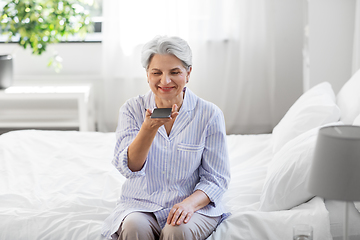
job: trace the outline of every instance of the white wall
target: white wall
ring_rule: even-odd
[[[65,43],[53,44],[48,47],[47,51],[40,56],[36,55],[32,55],[30,49],[24,49],[17,44],[13,43],[0,43],[0,54],[13,54],[14,74],[14,84],[26,84],[34,82],[42,82],[45,84],[50,84],[54,82],[71,82],[75,83],[80,82],[87,82],[100,81],[101,79],[102,50],[101,43]],[[63,68],[60,73],[56,73],[53,68],[46,67],[49,61],[55,51],[63,58]]]
[[[309,57],[310,61],[309,74],[309,86],[311,87],[321,82],[326,81],[331,83],[336,94],[340,90],[341,86],[351,77],[352,71],[352,57],[354,33],[355,9],[355,5],[356,1],[352,0],[309,0]]]

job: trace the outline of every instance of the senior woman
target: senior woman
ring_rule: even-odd
[[[120,109],[118,126],[116,132],[117,139],[113,163],[120,173],[127,178],[123,186],[120,198],[114,211],[105,221],[103,228],[103,235],[109,238],[117,234],[119,239],[186,239],[205,239],[214,231],[217,226],[227,215],[221,203],[222,196],[228,187],[230,178],[224,118],[220,109],[213,104],[198,97],[184,86],[189,82],[190,74],[192,70],[192,55],[190,47],[183,39],[176,37],[157,37],[144,45],[142,52],[142,64],[146,71],[148,84],[151,90],[146,94],[128,100]],[[154,108],[172,108],[171,116],[167,118],[151,118],[152,112]]]

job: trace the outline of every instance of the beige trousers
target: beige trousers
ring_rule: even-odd
[[[139,212],[133,212],[126,217],[121,224],[117,233],[119,234],[118,240],[192,240],[203,240],[207,238],[215,229],[221,217],[210,217],[206,216],[196,213],[194,213],[192,217],[188,223],[175,226],[167,224],[161,229],[153,213]]]

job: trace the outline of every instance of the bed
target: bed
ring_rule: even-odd
[[[270,134],[244,135],[228,135],[227,140],[229,151],[232,179],[223,201],[232,215],[222,222],[208,239],[212,240],[229,239],[292,239],[292,226],[301,223],[311,224],[314,229],[314,240],[342,239],[343,203],[331,200],[323,199],[308,192],[306,186],[318,129],[324,125],[345,124],[360,125],[360,72],[358,72],[345,84],[336,97],[330,84],[325,82],[315,86],[306,92],[297,100]],[[125,179],[111,164],[112,156],[115,143],[115,133],[64,131],[22,130],[9,132],[0,136],[0,239],[57,239],[83,239],[98,240],[105,239],[100,234],[103,221],[111,212],[115,206]],[[351,204],[349,235],[351,239],[360,239],[360,224],[359,203]]]

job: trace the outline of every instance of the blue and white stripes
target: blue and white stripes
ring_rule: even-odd
[[[145,211],[154,212],[161,227],[165,225],[168,214],[172,206],[190,195],[196,190],[201,190],[207,194],[212,202],[197,212],[210,216],[219,216],[223,214],[224,210],[220,200],[229,185],[230,174],[226,141],[225,123],[221,110],[213,104],[199,98],[188,89],[186,89],[184,102],[168,137],[164,126],[160,127],[151,147],[143,168],[138,172],[132,172],[127,166],[127,148],[136,136],[144,120],[146,108],[152,109],[156,107],[153,93],[150,91],[145,95],[130,99],[120,109],[117,133],[117,140],[113,162],[114,165],[127,179],[122,188],[122,193],[117,206],[114,211],[105,221],[103,228],[103,235],[109,238],[118,228],[123,218],[132,211]]]

